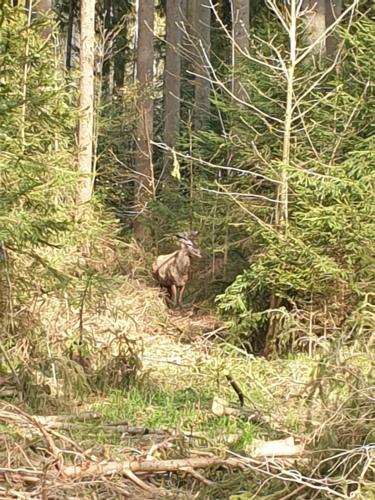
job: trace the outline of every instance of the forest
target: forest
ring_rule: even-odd
[[[375,2],[367,0],[0,0],[0,499],[161,499],[264,500],[375,499]]]

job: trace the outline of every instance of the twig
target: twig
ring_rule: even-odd
[[[228,372],[225,375],[226,378],[229,382],[231,386],[236,393],[238,397],[240,404],[241,407],[245,406],[244,405],[244,401],[245,397],[242,391],[237,382],[233,379],[232,375]]]

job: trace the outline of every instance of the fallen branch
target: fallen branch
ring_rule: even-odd
[[[189,469],[201,469],[216,465],[238,468],[243,468],[243,462],[235,458],[205,457],[200,458],[180,459],[155,461],[157,460],[145,461],[130,461],[122,463],[114,462],[90,463],[85,463],[79,466],[65,466],[61,472],[66,478],[77,479],[89,478],[95,476],[106,476],[116,474],[128,475],[129,471],[136,473],[154,473],[158,472],[162,473],[166,472],[189,471]]]
[[[29,426],[33,426],[37,423],[47,428],[62,428],[73,421],[99,420],[101,417],[100,413],[83,413],[79,415],[62,415],[48,416],[28,415],[28,419],[26,419],[26,414],[20,414],[18,407],[12,405],[8,403],[0,406],[0,422],[29,427]],[[3,396],[3,392],[0,392],[0,395]],[[29,421],[31,417],[32,422]]]

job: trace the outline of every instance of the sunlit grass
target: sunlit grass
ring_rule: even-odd
[[[128,392],[123,393],[119,391],[113,392],[104,400],[95,405],[95,411],[99,411],[102,415],[103,422],[107,423],[120,422],[127,422],[132,426],[141,426],[150,430],[166,430],[180,432],[184,432],[185,436],[205,440],[207,445],[218,446],[226,441],[229,436],[236,435],[235,443],[236,447],[250,444],[257,432],[257,427],[252,423],[243,419],[225,416],[217,417],[211,411],[212,395],[209,390],[206,394],[204,386],[199,390],[181,390],[174,392],[161,391],[157,390],[151,391],[150,388],[134,387]]]

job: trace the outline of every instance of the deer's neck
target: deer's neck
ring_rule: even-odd
[[[176,265],[178,269],[181,273],[183,273],[187,272],[190,266],[191,262],[191,258],[187,250],[186,249],[182,249],[178,252],[176,260]]]

